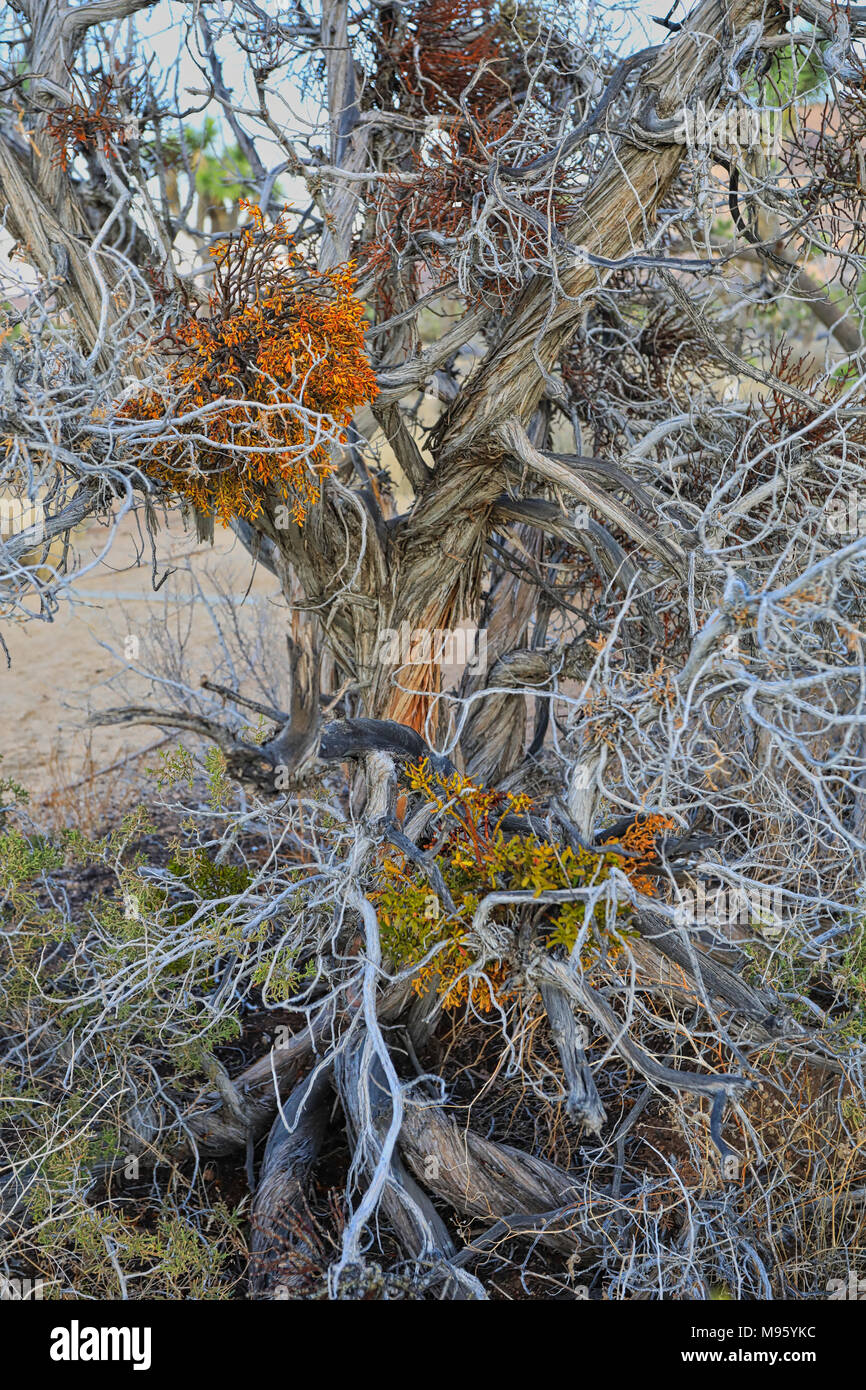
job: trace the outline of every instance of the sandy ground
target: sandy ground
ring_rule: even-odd
[[[194,532],[186,532],[178,511],[157,534],[158,577],[175,567],[156,594],[152,589],[150,545],[142,546],[135,518],[126,516],[120,524],[108,555],[75,584],[71,597],[64,597],[53,621],[4,624],[4,635],[11,657],[11,669],[0,660],[0,707],[3,717],[2,774],[23,784],[37,803],[47,792],[87,782],[96,800],[107,783],[91,775],[160,740],[160,730],[144,726],[86,728],[86,709],[124,703],[121,691],[113,689],[133,656],[135,666],[148,667],[148,646],[155,641],[155,629],[162,625],[185,633],[188,664],[194,679],[213,670],[215,632],[205,599],[194,592],[186,566],[190,563],[205,595],[216,601],[216,611],[226,611],[211,578],[217,574],[220,587],[242,598],[250,585],[245,607],[269,603],[279,596],[276,579],[260,565],[254,570],[249,556],[231,532],[217,526],[214,546],[198,544]],[[94,560],[105,546],[107,530],[90,522],[75,533],[74,546],[80,564]],[[146,684],[132,676],[132,689],[145,695]]]

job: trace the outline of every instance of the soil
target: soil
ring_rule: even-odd
[[[128,673],[129,666],[147,668],[148,644],[154,640],[153,619],[188,632],[186,648],[189,669],[197,676],[212,670],[215,633],[207,599],[219,609],[225,605],[212,580],[218,574],[220,587],[252,605],[279,600],[277,580],[261,566],[256,566],[232,532],[217,525],[214,546],[197,542],[194,531],[186,530],[179,512],[173,512],[159,529],[155,542],[158,592],[154,592],[150,545],[131,515],[121,521],[107,556],[98,559],[106,544],[107,530],[93,520],[78,529],[73,538],[77,569],[95,561],[93,568],[75,582],[71,595],[63,597],[53,620],[3,625],[12,666],[0,660],[0,701],[4,730],[1,771],[27,788],[33,802],[87,779],[96,800],[101,786],[96,774],[161,740],[160,730],[146,726],[87,728],[87,710],[126,702],[126,696],[114,688],[123,673],[141,699],[149,692],[146,681]],[[194,562],[197,592],[186,566]]]

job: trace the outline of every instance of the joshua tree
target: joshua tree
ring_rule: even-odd
[[[123,867],[120,884],[136,903],[113,956],[103,928],[39,969],[8,1019],[9,1066],[52,1085],[73,1058],[117,1107],[121,1146],[144,1161],[244,1151],[254,1196],[252,1292],[362,1289],[482,1297],[493,1251],[548,1250],[558,1277],[613,1291],[703,1297],[714,1282],[755,1297],[810,1294],[847,1265],[824,1246],[824,1224],[850,1246],[860,1235],[864,956],[861,901],[866,825],[864,558],[857,503],[866,475],[861,316],[866,220],[864,10],[810,0],[708,0],[656,20],[652,46],[622,16],[539,0],[190,6],[167,67],[150,50],[163,7],[151,0],[18,0],[7,26],[0,98],[0,187],[10,260],[1,402],[8,497],[43,508],[42,532],[19,528],[3,547],[6,612],[50,620],[76,570],[58,542],[85,518],[181,505],[205,535],[227,525],[281,583],[290,665],[284,692],[210,676],[183,701],[101,710],[99,722],[147,722],[206,742],[212,796],[168,868]],[[185,134],[206,109],[236,153],[224,181],[253,189],[228,237],[192,225],[197,155]],[[349,1153],[341,1230],[305,1212],[324,1136],[342,1122]],[[13,1151],[17,1212],[41,1162],[23,1140]],[[251,1013],[279,1016],[281,1037],[252,1057]],[[175,1062],[195,1039],[206,1081],[195,1095]],[[218,1048],[237,1029],[248,1061],[234,1070]],[[454,668],[467,629],[474,660]]]

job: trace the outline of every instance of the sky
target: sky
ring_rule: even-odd
[[[569,0],[566,6],[570,15],[588,20],[591,14],[607,11],[612,31],[622,43],[624,53],[635,51],[646,44],[659,42],[666,36],[662,25],[653,23],[653,16],[666,14],[672,0],[634,0],[627,5],[613,3],[598,5],[592,0]],[[172,0],[159,0],[152,10],[139,14],[134,21],[144,49],[153,53],[162,67],[168,68],[176,59],[182,44],[185,17],[193,7]],[[229,86],[240,88],[243,83],[243,65],[239,54],[230,45],[224,47],[224,75]],[[188,53],[182,53],[180,66],[181,88],[202,88],[201,76]],[[308,14],[318,14],[318,4],[314,1],[307,6]],[[222,7],[218,4],[209,6],[209,14],[218,14]],[[294,104],[302,107],[304,103],[296,94]],[[266,7],[272,11],[277,8],[268,0]]]
[[[211,102],[205,112],[203,97],[198,95],[206,85],[194,60],[183,44],[184,34],[192,7],[173,0],[160,0],[151,10],[140,13],[132,20],[139,38],[139,50],[144,58],[152,55],[161,69],[168,71],[181,54],[176,78],[181,106],[194,109],[188,124],[200,129],[207,114],[216,119],[224,145],[235,143],[221,115],[219,104]],[[589,25],[593,14],[605,13],[612,32],[621,43],[623,55],[666,37],[664,27],[653,23],[653,15],[666,15],[672,0],[634,0],[629,6],[614,3],[596,4],[594,0],[564,0],[571,18]],[[320,128],[322,111],[301,93],[290,77],[275,86],[275,108],[272,113],[285,129],[312,131]],[[245,93],[245,62],[233,43],[220,44],[224,78],[237,100]],[[261,132],[260,125],[250,127],[264,162],[272,168],[282,163],[285,154]],[[289,205],[306,206],[308,196],[302,180],[280,176],[280,186]],[[207,10],[212,17],[229,11],[230,7],[212,3]],[[319,11],[318,0],[311,0],[306,10],[315,17]],[[279,7],[267,0],[265,7],[271,14]]]

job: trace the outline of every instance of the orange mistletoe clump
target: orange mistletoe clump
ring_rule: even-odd
[[[147,472],[204,512],[212,512],[226,525],[234,516],[254,521],[266,503],[288,506],[299,525],[320,495],[321,479],[332,471],[331,446],[345,442],[344,431],[356,410],[378,394],[375,379],[363,348],[362,305],[355,299],[352,264],[328,272],[313,269],[294,247],[283,217],[267,229],[260,209],[245,203],[250,223],[212,250],[216,265],[208,315],[191,315],[170,333],[170,360],[163,389],[144,392],[122,407],[122,417],[166,422],[142,464]]]
[[[676,829],[676,822],[671,818],[659,813],[638,813],[632,824],[619,836],[618,843],[628,850],[640,852],[639,856],[626,861],[623,865],[623,870],[638,890],[648,896],[654,896],[656,891],[655,880],[645,872],[658,861],[658,840],[663,838],[665,833]]]

